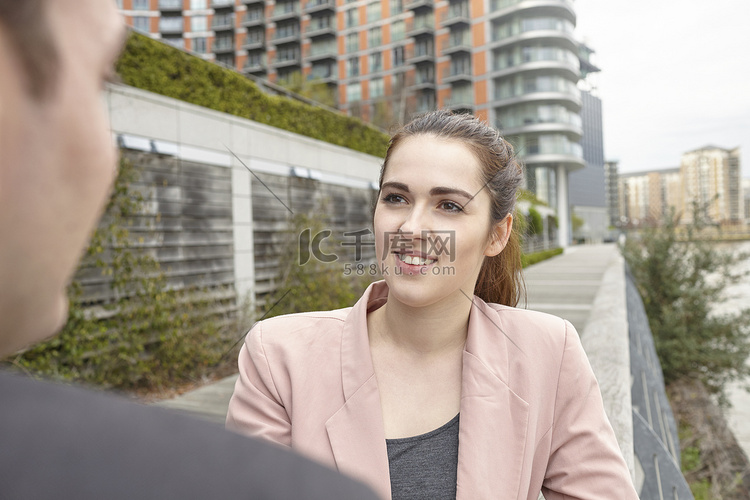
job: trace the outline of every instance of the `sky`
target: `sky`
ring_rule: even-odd
[[[631,172],[679,166],[681,154],[709,144],[727,148],[741,147],[741,161],[744,178],[750,178],[750,0],[575,0],[574,7],[577,14],[577,36],[596,51],[594,61],[602,70],[593,80],[603,108],[605,159],[619,161],[619,172]]]

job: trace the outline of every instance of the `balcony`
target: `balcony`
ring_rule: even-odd
[[[285,30],[280,32],[276,32],[271,40],[272,44],[277,46],[286,44],[291,43],[299,43],[300,39],[300,32],[297,30]]]
[[[211,27],[213,31],[230,31],[234,29],[234,16],[223,16],[221,17],[215,16],[212,21]]]
[[[278,52],[275,59],[271,62],[271,66],[277,69],[277,70],[297,66],[301,66],[300,53],[298,49],[293,51],[286,51]]]
[[[243,17],[241,21],[241,25],[246,28],[250,28],[260,26],[265,24],[265,18],[262,11],[255,11],[246,13]]]
[[[161,17],[159,23],[159,32],[163,34],[182,34],[184,25],[182,17]]]
[[[335,45],[331,44],[330,46],[320,47],[312,46],[308,53],[305,56],[305,60],[312,63],[314,62],[318,62],[327,60],[332,61],[336,61],[338,54],[337,49]]]
[[[313,66],[309,77],[312,81],[329,84],[337,84],[337,76],[335,70],[335,65],[322,65],[320,66]]]
[[[159,10],[163,12],[182,12],[183,8],[183,0],[160,0],[158,4]]]
[[[473,112],[474,108],[474,103],[473,96],[469,95],[453,95],[445,100],[444,105],[445,108],[458,112]]]
[[[231,40],[217,39],[214,43],[212,48],[212,52],[216,54],[234,52],[234,43],[233,39]]]
[[[406,31],[406,36],[416,38],[424,36],[433,36],[435,31],[434,22],[431,16],[428,18],[416,18],[410,22],[407,20]]]
[[[436,83],[434,75],[425,75],[417,73],[413,81],[409,81],[409,86],[414,90],[422,90],[420,91],[429,90],[436,90]]]
[[[406,59],[408,64],[413,64],[417,65],[427,63],[435,63],[435,55],[434,51],[431,46],[427,48],[425,47],[417,46],[413,49],[408,51]]]
[[[309,38],[317,38],[327,36],[336,36],[336,31],[334,27],[329,25],[315,25],[309,24],[305,31],[305,36]]]
[[[314,14],[324,12],[328,12],[335,13],[335,0],[311,0],[305,5],[304,12],[308,14]]]
[[[434,7],[434,0],[405,0],[404,7],[408,10],[420,11],[421,10],[428,10],[426,9],[432,10]]]
[[[247,6],[265,5],[265,0],[242,0],[242,3]]]
[[[215,9],[216,10],[229,9],[233,9],[235,4],[235,0],[212,0],[211,5],[211,7]]]
[[[471,26],[471,19],[469,11],[468,6],[466,8],[456,9],[452,9],[447,12],[445,12],[442,18],[441,23],[444,27],[459,26],[463,25],[466,26]]]
[[[246,36],[245,40],[242,45],[241,48],[245,50],[256,50],[264,48],[266,44],[265,41],[265,36]]]
[[[472,51],[472,47],[469,36],[453,37],[453,36],[443,45],[442,54],[445,55],[449,55],[461,53],[465,53],[470,54]]]
[[[261,74],[266,72],[266,62],[265,57],[261,59],[247,60],[242,70],[244,73],[253,74]]]
[[[276,4],[276,5],[271,15],[270,20],[274,22],[285,21],[283,20],[298,18],[301,13],[299,6],[300,5],[287,3],[285,4]]]
[[[473,79],[472,71],[470,66],[466,65],[461,67],[447,68],[443,73],[442,83],[446,84],[451,83],[462,82],[466,82],[471,83]]]

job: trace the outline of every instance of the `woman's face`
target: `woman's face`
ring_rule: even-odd
[[[503,249],[509,233],[511,221],[510,216],[501,224],[490,224],[490,197],[481,180],[481,166],[469,148],[459,141],[440,139],[426,134],[405,138],[392,153],[384,173],[380,195],[375,209],[374,222],[377,255],[383,276],[389,286],[391,296],[408,306],[423,307],[447,300],[466,300],[471,298],[484,257],[495,255]]]

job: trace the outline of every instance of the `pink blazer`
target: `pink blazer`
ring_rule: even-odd
[[[475,297],[470,316],[463,362],[457,481],[457,499],[517,499],[536,500],[541,490],[548,500],[581,499],[638,499],[627,468],[604,410],[598,385],[574,328],[566,321],[547,314],[486,303]],[[385,499],[390,498],[389,468],[378,388],[370,356],[366,319],[367,312],[382,305],[387,300],[388,287],[383,281],[372,284],[353,308],[289,315],[262,321],[249,332],[239,357],[240,376],[228,408],[227,427],[279,443],[370,484]]]

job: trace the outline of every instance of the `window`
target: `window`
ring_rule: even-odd
[[[150,32],[150,18],[143,16],[134,16],[133,19],[133,29],[144,32]]]
[[[358,12],[356,7],[355,7],[345,11],[345,28],[357,27],[358,23]]]
[[[367,17],[367,22],[373,22],[379,20],[381,17],[381,5],[379,0],[374,2],[369,3],[366,7]]]
[[[205,37],[201,37],[197,38],[192,38],[192,51],[201,54],[205,54],[207,51],[207,43]]]
[[[229,67],[234,67],[234,55],[230,54],[223,54],[218,56],[217,57],[216,59],[218,63],[219,63]]]
[[[132,9],[135,10],[149,10],[150,5],[150,0],[133,0],[132,5]]]
[[[116,5],[118,9],[123,9],[123,0],[116,0]]]
[[[368,47],[372,48],[373,47],[377,47],[381,45],[382,41],[382,28],[380,27],[369,29],[368,34]]]
[[[358,82],[348,85],[346,90],[347,94],[347,102],[351,103],[352,102],[356,102],[361,101],[361,83]]]
[[[163,41],[173,46],[178,48],[183,49],[185,46],[183,38],[162,38]]]
[[[346,52],[355,52],[359,50],[359,33],[351,33],[346,36]]]
[[[191,0],[190,5],[191,9],[194,10],[206,9],[207,7],[207,0]]]
[[[403,12],[403,0],[390,0],[390,15],[392,16]]]
[[[393,50],[392,66],[395,67],[401,66],[405,63],[404,52],[404,46],[396,47]]]
[[[166,31],[181,32],[183,28],[183,18],[179,16],[175,17],[161,17],[159,20],[159,31]]]
[[[394,42],[402,40],[405,38],[405,24],[403,20],[399,21],[392,22],[391,29],[391,42]]]
[[[207,20],[206,16],[193,16],[191,19],[191,31],[196,32],[200,32],[207,31]]]
[[[381,97],[384,95],[384,82],[383,78],[373,78],[369,84],[370,98],[373,99]]]
[[[369,73],[377,72],[382,70],[382,55],[379,51],[375,53],[373,53],[368,57],[370,57],[369,66]]]
[[[350,58],[346,61],[346,71],[347,77],[352,77],[359,76],[360,72],[359,71],[359,57],[354,57]]]
[[[299,59],[299,47],[292,45],[290,46],[282,46],[277,49],[276,60],[280,62],[287,61],[295,61]]]

